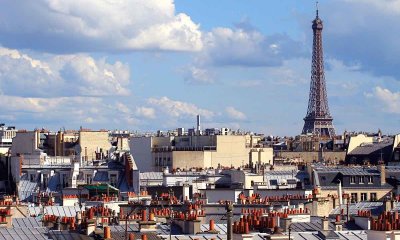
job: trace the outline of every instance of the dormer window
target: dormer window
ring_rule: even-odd
[[[368,184],[373,184],[373,176],[369,176],[367,177],[368,181]]]
[[[355,184],[356,182],[356,176],[350,176],[350,184]]]
[[[359,182],[360,184],[364,184],[364,176],[360,176],[359,178]]]

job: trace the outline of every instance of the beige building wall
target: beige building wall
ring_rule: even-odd
[[[118,137],[117,140],[117,146],[118,150],[127,151],[130,149],[129,146],[129,139],[127,138],[122,137]]]
[[[217,150],[213,151],[173,151],[173,167],[187,168],[185,167],[212,167],[216,168],[219,165],[227,167],[233,166],[238,167],[249,163],[250,157],[250,152],[253,148],[246,147],[247,136],[237,135],[215,135],[213,136],[187,136],[188,139],[193,138],[193,142],[198,143],[197,147],[205,147],[215,145]],[[254,151],[254,158],[263,163],[272,163],[273,156],[273,152],[272,148],[256,148]],[[180,141],[184,136],[175,138],[175,142]],[[202,163],[198,163],[193,161],[202,161]],[[178,146],[182,147],[185,145],[181,144]],[[185,165],[180,165],[181,163],[185,163]],[[189,146],[194,146],[193,144]]]
[[[246,147],[246,136],[228,135],[217,135],[216,138],[217,142],[216,147],[217,145],[217,150],[213,157],[213,167],[217,167],[219,163],[222,166],[229,167],[231,166],[238,167],[243,165],[249,163],[249,153],[251,149]]]
[[[317,161],[320,157],[320,152],[301,152],[283,151],[278,153],[278,156],[283,158],[292,159],[297,159],[295,158],[301,159],[305,162],[308,163],[312,163],[313,161]],[[323,152],[323,156],[325,160],[330,161],[334,161],[338,162],[340,161],[344,161],[346,156],[346,152],[344,151],[336,152]]]
[[[189,136],[167,137],[131,137],[129,145],[133,156],[137,164],[138,168],[142,171],[157,171],[162,170],[162,167],[156,166],[156,161],[163,161],[163,167],[166,163],[173,166],[171,168],[189,168],[196,167],[205,168],[212,167],[216,168],[220,165],[223,167],[238,167],[249,163],[250,159],[250,152],[253,148],[255,153],[254,158],[263,163],[273,163],[273,152],[272,148],[254,148],[247,147],[249,142],[249,136],[239,135],[215,135],[211,136]],[[165,150],[155,151],[158,148],[172,147],[171,141],[174,141],[176,149],[181,149],[178,151]],[[179,151],[186,147],[191,147],[184,151]],[[173,161],[168,163],[168,158]],[[213,146],[217,148],[206,148]],[[204,150],[197,149],[204,147]]]
[[[205,166],[205,155],[203,151],[174,151],[172,152],[172,156],[173,162],[172,167],[176,169],[177,168],[183,169],[194,168],[204,168]]]
[[[95,160],[96,158],[96,152],[100,152],[101,149],[105,156],[110,149],[111,148],[111,144],[109,140],[109,135],[107,131],[80,131],[79,134],[79,143],[81,150],[81,154],[80,152],[81,157],[86,157],[83,159],[91,160]]]
[[[151,141],[152,147],[167,147],[171,146],[171,142],[173,139],[173,137],[150,137],[152,141],[152,143]]]
[[[239,183],[243,183],[243,185],[245,189],[249,189],[252,188],[254,182],[262,182],[264,181],[264,177],[265,176],[251,173],[246,173],[242,171],[238,170],[233,170],[229,172],[231,176],[231,181],[234,182]]]

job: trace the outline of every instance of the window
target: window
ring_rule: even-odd
[[[356,182],[356,177],[354,176],[350,176],[350,184],[355,184]]]
[[[358,194],[356,193],[351,193],[351,202],[353,202],[353,203],[358,201]]]
[[[370,200],[373,201],[377,201],[377,194],[375,193],[370,193]]]
[[[69,176],[70,175],[66,174],[61,175],[63,176],[63,180],[62,184],[63,188],[68,187],[69,180]]]
[[[86,177],[86,183],[88,184],[92,184],[92,175],[89,175],[89,173]]]
[[[43,189],[46,189],[48,185],[48,179],[49,179],[47,174],[43,174],[43,186],[42,184]]]
[[[367,201],[367,193],[361,193],[361,201]]]
[[[115,174],[110,174],[110,185],[114,186],[115,188],[117,184],[117,175]]]
[[[368,181],[368,184],[373,184],[373,176],[369,176],[367,177]]]
[[[287,182],[289,184],[297,184],[297,180],[295,179],[288,179]]]
[[[278,185],[278,181],[276,180],[270,180],[270,184],[271,186],[275,186]]]
[[[364,184],[364,176],[360,176],[359,178],[359,182],[360,184]]]

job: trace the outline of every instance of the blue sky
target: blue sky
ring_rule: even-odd
[[[312,37],[311,22],[315,16],[315,2],[307,0],[246,0],[87,0],[83,1],[39,0],[5,0],[0,11],[0,97],[2,103],[0,121],[21,128],[76,129],[81,126],[94,129],[126,129],[140,132],[194,127],[196,114],[202,114],[203,127],[225,127],[275,135],[295,135],[300,133],[307,108],[310,76]],[[324,22],[323,34],[326,76],[330,109],[337,131],[375,131],[379,128],[386,133],[398,133],[400,106],[400,60],[400,27],[396,23],[400,18],[400,0],[346,0],[324,1],[319,2],[320,15]]]

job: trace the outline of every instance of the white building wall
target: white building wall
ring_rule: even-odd
[[[138,168],[141,172],[150,172],[155,170],[154,167],[154,161],[152,158],[152,154],[151,150],[152,146],[152,137],[131,137],[130,140],[129,145],[131,153],[136,164]]]

